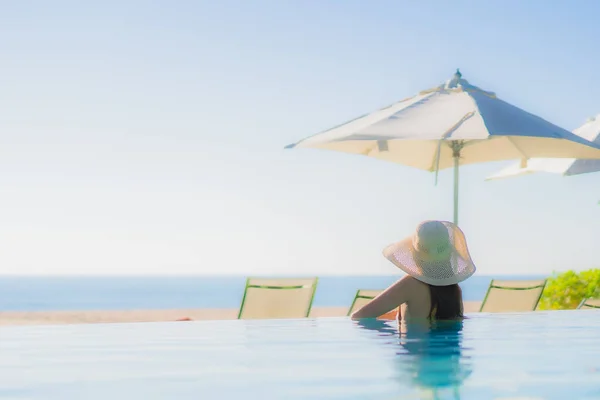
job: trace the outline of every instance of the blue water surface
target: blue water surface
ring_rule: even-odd
[[[145,276],[125,277],[114,277],[110,276],[94,277],[61,276],[57,277],[28,277],[0,276],[0,311],[48,311],[103,310],[160,309],[201,308],[238,308],[241,303],[246,278],[242,276],[225,276],[218,277],[195,276],[149,277]],[[357,289],[384,289],[401,277],[397,276],[330,276],[320,277],[315,298],[314,307],[349,307]],[[477,275],[461,284],[465,301],[482,301],[492,277]],[[498,279],[539,279],[539,276],[494,276]]]
[[[359,323],[345,319],[267,320],[257,321],[223,321],[19,327],[0,328],[0,398],[37,400],[176,399],[390,399],[471,399],[588,400],[600,398],[600,310],[540,312],[517,314],[474,314],[462,323],[440,324],[431,331],[418,326],[400,335],[394,323],[373,321]]]

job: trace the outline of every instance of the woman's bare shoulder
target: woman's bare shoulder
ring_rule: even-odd
[[[418,290],[419,289],[427,288],[429,286],[428,285],[409,275],[407,275],[401,279],[406,281],[407,288],[408,287],[414,288]]]
[[[425,294],[423,293],[429,293],[428,285],[424,283],[409,275],[407,275],[400,279],[403,292],[409,297],[413,298],[416,296],[420,298]]]

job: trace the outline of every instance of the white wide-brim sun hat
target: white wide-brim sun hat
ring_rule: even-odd
[[[383,255],[397,267],[409,275],[420,281],[433,286],[447,286],[459,283],[467,279],[475,273],[476,268],[469,253],[464,233],[455,224],[445,221],[425,221],[418,226],[414,234],[396,243],[390,245],[383,250]]]

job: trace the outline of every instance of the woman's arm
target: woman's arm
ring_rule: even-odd
[[[351,319],[376,318],[394,309],[407,301],[412,286],[413,278],[409,276],[406,276],[401,279],[389,287],[366,305],[352,314]]]

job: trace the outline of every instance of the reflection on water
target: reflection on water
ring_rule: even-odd
[[[438,399],[447,398],[460,399],[460,387],[463,383],[472,373],[472,366],[468,357],[463,354],[462,339],[463,321],[440,321],[432,323],[425,323],[403,324],[399,326],[395,323],[371,319],[365,319],[357,322],[361,328],[377,331],[383,336],[389,336],[394,338],[397,345],[392,347],[394,350],[391,356],[396,378],[403,387],[408,383],[423,391],[424,398]]]

